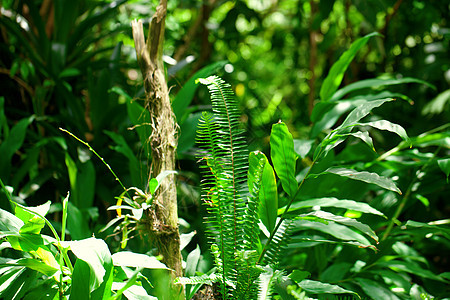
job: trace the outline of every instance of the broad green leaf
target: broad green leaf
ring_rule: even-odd
[[[401,300],[396,295],[378,282],[363,278],[357,278],[359,277],[355,278],[356,282],[358,282],[364,292],[368,295],[373,299],[380,299]]]
[[[260,201],[259,210],[259,215],[262,222],[266,227],[269,232],[271,232],[275,226],[277,216],[278,204],[278,198],[277,185],[276,181],[275,174],[272,167],[266,159],[263,171],[261,180],[261,184],[259,194]]]
[[[446,158],[448,159],[440,159],[437,161],[439,166],[442,171],[446,174],[447,180],[448,182],[448,178],[450,173],[450,158]]]
[[[112,260],[110,252],[106,243],[102,240],[94,238],[89,238],[84,240],[74,241],[69,241],[61,242],[63,247],[70,247],[70,249],[78,259],[82,260],[88,264],[90,269],[90,275],[92,279],[90,286],[90,291],[97,289],[103,282],[106,278],[108,274],[107,269],[111,272]]]
[[[302,281],[297,283],[301,288],[310,293],[315,294],[352,294],[357,295],[354,291],[347,290],[337,285],[334,285],[317,281],[309,280],[306,279]]]
[[[293,138],[285,123],[280,122],[273,125],[270,137],[271,156],[273,165],[285,191],[290,197],[294,196],[297,190],[298,184],[295,177],[296,167],[296,154],[294,150],[294,145]]]
[[[369,241],[362,235],[351,229],[346,226],[338,224],[332,221],[328,221],[326,224],[319,222],[313,222],[305,220],[294,220],[294,227],[296,231],[311,230],[316,230],[330,235],[340,240],[345,241],[355,241],[367,247],[373,247]]]
[[[374,231],[367,225],[357,221],[355,219],[343,217],[341,216],[337,216],[328,212],[322,211],[319,210],[305,215],[301,215],[301,217],[306,216],[315,216],[322,219],[336,222],[345,225],[349,227],[352,227],[367,235],[373,239],[377,242],[378,242],[378,238]]]
[[[139,268],[158,269],[167,269],[167,267],[162,263],[154,257],[143,254],[136,253],[132,252],[123,251],[112,254],[112,259],[114,266],[122,266]]]
[[[21,219],[7,211],[0,208],[0,231],[10,231],[18,233],[20,228],[24,225],[24,223]]]
[[[381,216],[385,216],[383,213],[371,207],[368,203],[358,202],[351,200],[341,200],[336,198],[330,197],[331,198],[326,198],[319,198],[296,202],[290,207],[289,212],[294,212],[303,208],[307,208],[316,206],[323,207],[334,207],[347,209],[356,211],[364,213],[368,213]],[[285,208],[281,208],[278,212],[279,215],[284,212]]]
[[[191,231],[193,232],[182,234],[180,234],[180,250],[182,250],[191,242],[192,238],[196,235],[196,231]]]
[[[91,286],[95,284],[94,283],[95,277],[92,276],[92,271],[88,263],[80,259],[78,259],[75,263],[72,275],[72,283],[70,297],[74,299],[91,299],[90,294],[92,290]]]
[[[50,208],[51,203],[52,202],[48,201],[40,206],[34,207],[25,207],[15,202],[15,215],[23,221],[24,225],[21,227],[20,232],[21,233],[39,234],[41,230],[45,225],[45,220],[41,218],[46,215]],[[38,214],[31,213],[33,212]],[[26,208],[27,210],[23,209]],[[40,216],[36,215],[39,214]]]
[[[299,155],[300,158],[304,159],[308,154],[311,150],[312,147],[314,143],[314,140],[306,140],[294,139],[294,149],[297,155]]]
[[[27,118],[20,120],[17,124],[13,126],[8,136],[4,138],[0,146],[0,155],[2,163],[0,165],[0,175],[2,178],[6,178],[10,176],[9,172],[11,165],[11,160],[15,152],[20,149],[25,139],[26,131],[28,126],[32,123],[35,118],[34,115]]]
[[[435,86],[425,81],[416,78],[404,77],[406,78],[394,79],[370,79],[358,81],[354,83],[350,84],[339,90],[331,97],[330,101],[335,101],[343,98],[347,94],[356,90],[368,88],[374,88],[382,86],[394,85],[410,83],[417,83],[426,85],[436,90]],[[399,95],[398,97],[402,98]]]
[[[349,114],[342,124],[343,125],[339,126],[337,130],[341,129],[341,130],[357,122],[369,114],[373,109],[378,107],[382,105],[387,102],[395,100],[392,98],[384,98],[386,99],[382,99],[366,102],[360,105],[352,111]]]
[[[353,42],[349,49],[343,53],[336,63],[334,63],[330,70],[321,87],[320,92],[320,97],[322,101],[329,101],[340,85],[343,79],[345,72],[358,51],[366,44],[371,37],[380,35],[377,33],[371,33]]]
[[[26,267],[42,273],[47,276],[51,276],[60,269],[51,266],[47,264],[36,259],[28,258],[22,258],[14,262],[14,265],[19,266],[24,266]],[[58,264],[55,265],[58,266]]]
[[[202,78],[207,77],[213,73],[218,69],[224,66],[226,64],[225,60],[208,65],[197,72],[185,83],[172,102],[172,107],[176,118],[179,124],[181,125],[188,107],[192,101],[198,85],[195,83],[198,78]]]
[[[409,138],[404,128],[397,124],[391,123],[390,121],[384,120],[378,120],[380,121],[376,121],[364,123],[357,124],[360,126],[370,126],[376,128],[380,130],[386,130],[395,133],[401,137],[404,140],[409,143],[411,143]]]
[[[353,136],[360,139],[365,143],[374,151],[375,151],[374,144],[373,146],[373,141],[369,134],[365,130],[364,132],[360,131],[358,131],[354,133],[349,133],[349,135]]]
[[[289,279],[290,278],[297,283],[298,283],[311,276],[311,274],[310,273],[306,271],[295,270],[289,275]]]
[[[152,187],[151,187],[150,191],[152,195],[156,190],[157,190],[164,179],[168,176],[172,174],[177,174],[177,171],[168,170],[164,170],[166,171],[163,171],[159,174],[157,176],[155,179],[156,179],[156,184],[155,186],[155,181],[151,182]],[[153,178],[149,181],[151,181],[155,178]],[[150,185],[150,182],[149,183]]]
[[[369,183],[377,185],[385,189],[393,191],[402,194],[400,190],[391,179],[387,178],[388,177],[381,176],[375,173],[371,173],[366,171],[359,172],[351,169],[341,168],[332,167],[323,172],[319,174],[313,174],[309,176],[316,177],[322,174],[330,173],[333,174],[349,178],[355,180],[363,181]]]

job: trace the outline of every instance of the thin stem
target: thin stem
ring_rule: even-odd
[[[285,218],[286,213],[290,210],[289,209],[293,203],[293,202],[297,196],[306,179],[309,175],[312,169],[317,161],[317,158],[320,157],[321,153],[314,159],[308,171],[305,176],[302,180],[293,196],[290,200],[284,211],[280,217],[276,225],[264,247],[258,259],[257,264],[259,264],[262,260],[263,259],[266,252],[275,235],[282,223]]]
[[[402,212],[411,194],[413,186],[416,184],[418,178],[416,175],[413,180],[410,183],[405,194],[397,208],[388,225],[388,226],[381,239],[381,241],[385,241],[388,237],[391,232],[396,221],[398,221],[398,218]],[[431,163],[438,153],[442,147],[438,147],[431,158],[416,172],[416,174],[422,172]]]
[[[65,129],[61,128],[58,129],[68,134],[84,145],[89,148],[89,150],[93,153],[99,158],[112,174],[119,183],[126,193],[129,198],[132,199],[132,197],[128,194],[128,190],[125,187],[121,181],[109,165],[88,143],[82,140],[76,136],[72,133]]]

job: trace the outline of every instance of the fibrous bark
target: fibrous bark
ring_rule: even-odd
[[[149,138],[152,160],[149,177],[154,178],[163,171],[171,171],[175,169],[175,158],[177,143],[177,127],[172,109],[162,60],[167,0],[161,0],[150,23],[147,41],[145,39],[141,20],[132,22],[133,35],[137,56],[137,60],[143,75],[146,94],[146,107],[149,111],[151,116],[152,133]],[[177,197],[175,177],[171,173],[160,184],[160,186],[153,196],[153,204],[147,215],[146,230],[150,237],[156,244],[165,264],[172,270],[173,279],[182,275],[182,261],[180,249],[180,238],[178,228]],[[173,299],[184,298],[182,287],[171,284]]]

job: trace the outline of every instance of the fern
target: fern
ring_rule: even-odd
[[[207,232],[211,246],[211,250],[214,257],[222,295],[226,299],[256,299],[261,291],[258,286],[265,269],[257,264],[262,248],[259,237],[260,231],[258,226],[261,178],[267,159],[262,159],[260,155],[251,155],[251,168],[248,167],[248,153],[242,130],[239,125],[239,115],[238,104],[233,94],[230,86],[217,76],[212,76],[198,81],[207,86],[210,92],[212,104],[212,113],[204,112],[198,126],[197,141],[201,149],[198,156],[202,162],[201,167],[203,171],[202,190],[202,199],[207,208]],[[288,221],[285,221],[271,242],[268,252],[267,263],[273,263],[286,243]],[[269,281],[266,287],[268,292],[273,281]]]
[[[247,194],[246,179],[248,153],[242,130],[239,127],[239,112],[237,102],[234,97],[230,86],[218,77],[212,76],[199,81],[207,86],[211,95],[213,113],[203,113],[197,133],[197,141],[203,150],[199,157],[206,163],[202,164],[204,176],[202,187],[203,193],[202,197],[207,206],[208,215],[207,219],[209,239],[213,245],[213,251],[216,255],[216,264],[222,278],[221,290],[224,297],[235,294],[238,289],[238,279],[249,274],[242,274],[247,268],[243,268],[242,259],[238,254],[251,249],[247,240],[249,235],[245,233],[245,227],[248,204],[244,196]]]

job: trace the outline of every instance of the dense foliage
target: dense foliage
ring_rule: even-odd
[[[206,292],[205,283],[221,282],[210,290],[235,297],[243,291],[265,298],[297,299],[326,297],[334,294],[375,299],[441,299],[449,296],[450,267],[449,186],[450,160],[449,93],[449,9],[447,1],[340,0],[212,1],[169,1],[166,24],[165,60],[174,113],[179,126],[177,182],[181,237],[185,267],[186,298]],[[111,1],[9,0],[0,2],[0,177],[2,184],[0,195],[0,299],[26,299],[76,297],[113,298],[164,297],[168,270],[157,259],[152,242],[147,239],[141,217],[152,203],[152,196],[167,173],[149,180],[150,153],[148,139],[151,133],[150,116],[143,104],[144,90],[135,57],[130,25],[133,18],[148,18],[155,10],[158,1]],[[232,130],[241,144],[232,146],[223,131],[227,126],[213,88],[212,116],[208,89],[199,87],[195,80],[219,73],[231,86],[212,76],[207,83],[226,86],[233,109]],[[198,120],[201,140],[208,143],[208,152],[195,142]],[[238,150],[238,164],[226,162],[234,150]],[[201,165],[209,181],[202,184]],[[230,173],[238,176],[234,187],[230,180]],[[289,158],[278,156],[287,150]]]

